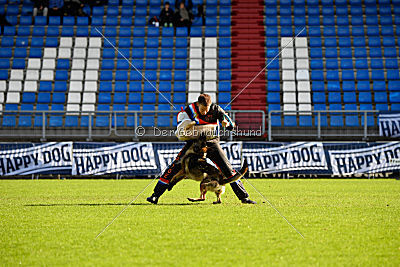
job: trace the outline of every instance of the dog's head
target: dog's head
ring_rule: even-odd
[[[207,152],[208,147],[207,146],[206,137],[203,133],[193,144],[192,146],[193,150],[193,152],[201,156],[204,156],[205,158],[205,155]]]

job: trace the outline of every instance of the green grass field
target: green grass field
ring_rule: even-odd
[[[151,180],[40,180],[0,181],[0,264],[10,266],[17,264],[43,266],[66,265],[76,266],[80,265],[171,266],[213,266],[327,265],[400,266],[400,181],[392,180],[270,180],[252,179],[251,183],[270,200],[305,237],[305,240],[277,214],[246,181],[245,186],[258,205],[245,205],[240,203],[228,186],[221,205],[212,205],[216,195],[208,194],[208,199],[202,203],[189,203],[185,197],[198,197],[198,184],[193,181],[185,181],[179,184],[171,191],[164,194],[158,205],[147,204],[144,198],[152,192],[155,182],[97,239],[93,238],[130,202]]]

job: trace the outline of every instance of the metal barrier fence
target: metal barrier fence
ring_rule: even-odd
[[[362,137],[362,140],[379,137],[378,118],[379,111],[373,110],[364,110],[366,111],[354,110],[304,111],[292,111],[272,110],[268,112],[268,142],[278,138],[283,139],[293,137],[298,138],[302,137],[305,139],[315,139],[320,140],[325,137],[337,140],[342,140],[348,138],[359,140],[354,138]],[[289,121],[285,126],[285,119],[291,119],[297,122],[296,126],[290,125]],[[339,123],[335,126],[334,119],[338,119]],[[301,119],[304,119],[304,124],[301,123]],[[275,125],[284,125],[282,126],[273,126]]]
[[[119,140],[124,141],[133,140],[137,141],[141,140],[176,141],[174,131],[176,124],[176,116],[179,111],[115,111],[111,112],[107,111],[0,111],[0,138],[14,140],[34,141],[38,139],[45,141],[49,139],[59,140],[63,139],[92,141],[93,139],[102,140]],[[264,137],[266,132],[265,117],[265,112],[254,110],[229,110],[228,113],[232,119],[240,122],[238,127],[233,132],[221,130],[219,134],[229,140],[232,140],[237,137]]]

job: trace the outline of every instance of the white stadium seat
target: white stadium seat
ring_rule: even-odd
[[[284,81],[282,87],[284,92],[295,92],[296,90],[296,83],[293,81]]]
[[[298,47],[302,48],[306,48],[308,47],[307,42],[307,38],[305,37],[299,37],[295,38],[295,46]]]
[[[100,59],[100,49],[98,48],[89,48],[88,51],[88,58],[91,59]]]
[[[217,58],[217,49],[215,48],[205,48],[204,54],[204,58],[207,59],[211,58],[212,59]]]
[[[84,48],[74,48],[73,51],[73,56],[74,60],[76,58],[86,58],[86,49]]]
[[[58,53],[58,58],[64,58],[68,59],[71,58],[71,49],[69,48],[59,48]]]
[[[102,46],[101,38],[99,37],[93,37],[89,38],[89,47],[97,48],[101,48]]]
[[[286,111],[296,111],[297,109],[297,108],[296,104],[284,104],[283,106],[283,110]],[[296,113],[293,113],[293,115],[296,115]]]
[[[193,48],[202,48],[202,38],[200,37],[192,37],[194,38],[190,38],[190,47]]]
[[[36,92],[37,90],[37,81],[25,81],[24,84],[24,91],[27,92]]]
[[[41,73],[41,80],[44,81],[53,81],[54,79],[54,71],[52,70],[42,70]]]
[[[73,70],[72,69],[71,74],[70,80],[75,80],[82,81],[84,78],[83,71],[81,70]]]
[[[73,59],[72,62],[72,68],[70,69],[77,70],[83,70],[85,65],[85,60],[83,59]]]
[[[10,75],[10,80],[18,80],[20,81],[24,79],[24,74],[23,70],[17,69],[12,69]]]
[[[296,65],[297,69],[309,69],[309,62],[308,58],[306,59],[296,59]]]
[[[216,48],[217,46],[217,38],[213,37],[206,37],[205,40],[205,47],[208,48]]]
[[[296,102],[296,93],[294,92],[284,92],[283,95],[283,103],[286,104],[295,104]]]
[[[189,85],[188,90],[190,92],[200,92],[201,90],[201,82],[199,81],[189,81]]]
[[[64,48],[71,48],[73,46],[73,42],[72,37],[62,37],[61,36],[60,41],[59,47]]]
[[[82,103],[85,104],[95,104],[96,102],[96,93],[90,92],[84,92],[83,95]]]
[[[22,91],[22,82],[20,81],[10,81],[8,85],[8,91],[18,91],[18,92]]]
[[[27,69],[29,70],[30,69],[40,69],[41,65],[41,59],[37,58],[29,58],[28,61],[28,65]]]
[[[99,61],[98,59],[88,59],[86,62],[86,69],[93,70],[99,70],[100,66]]]
[[[28,69],[26,73],[26,80],[32,81],[36,81],[39,80],[39,71],[37,70]]]
[[[300,58],[298,59],[305,58],[309,58],[308,53],[308,49],[306,48],[296,48],[296,58]]]
[[[204,69],[208,70],[206,69],[213,69],[213,70],[217,69],[217,60],[215,59],[206,59],[205,58]]]
[[[190,70],[189,73],[189,81],[195,81],[202,80],[202,72],[199,70]]]
[[[311,102],[311,96],[310,92],[302,92],[298,93],[298,103],[305,104],[310,104]]]
[[[282,37],[281,40],[281,47],[282,49],[287,46],[287,48],[292,47],[293,47],[293,43],[292,39],[294,38],[288,37]]]
[[[67,102],[69,103],[76,104],[80,104],[81,102],[81,93],[73,92],[69,92],[68,95]]]
[[[74,47],[81,48],[87,48],[87,38],[85,37],[77,37],[76,39],[75,37],[75,42]]]
[[[310,86],[310,82],[308,81],[298,81],[297,86],[298,91],[301,92],[310,92],[311,90]]]
[[[98,76],[98,71],[96,70],[86,70],[85,76],[85,80],[90,81],[97,81],[99,77]]]
[[[294,59],[282,59],[282,69],[286,69],[293,70],[295,66],[294,63]]]
[[[69,86],[69,90],[70,92],[74,91],[79,92],[83,91],[83,85],[81,81],[71,81]]]
[[[95,105],[93,104],[82,104],[82,108],[81,106],[82,111],[87,112],[91,112],[95,111]]]
[[[285,48],[287,49],[283,49],[281,55],[282,59],[293,59],[294,57],[294,52],[293,48]]]
[[[294,81],[295,79],[295,71],[293,70],[283,70],[282,73],[282,77],[283,81]]]
[[[6,86],[6,81],[0,81],[0,92],[5,92],[6,90],[7,84]]]
[[[45,47],[44,49],[43,58],[56,58],[57,56],[57,49],[52,47]]]
[[[42,64],[42,69],[47,69],[54,70],[56,66],[56,64],[55,59],[43,59]]]
[[[204,84],[204,91],[211,92],[216,92],[217,90],[217,85],[215,81],[205,81]]]
[[[217,71],[215,70],[208,70],[204,71],[204,80],[207,81],[213,81],[217,80]]]
[[[84,91],[87,92],[97,92],[97,82],[93,81],[85,81],[84,86]]]
[[[299,69],[301,70],[297,70],[296,75],[296,79],[300,81],[306,81],[310,80],[309,70],[308,72],[308,70],[303,70]]]
[[[196,102],[198,98],[199,93],[197,92],[189,92],[188,95],[188,101],[189,103]]]
[[[18,92],[8,92],[7,95],[6,103],[15,103],[19,104],[20,102],[20,93]]]
[[[201,70],[202,68],[202,60],[200,59],[190,59],[189,66],[190,69],[193,70]]]
[[[202,49],[200,48],[190,48],[190,59],[196,59],[194,58],[202,59]]]
[[[66,110],[71,112],[74,111],[79,112],[80,110],[80,105],[78,104],[72,104],[68,103],[66,107]],[[76,115],[79,113],[69,113],[69,115]]]

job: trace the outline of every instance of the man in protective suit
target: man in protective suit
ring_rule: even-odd
[[[186,137],[181,135],[183,133],[187,133],[186,129],[191,126],[195,125],[199,125],[211,128],[218,125],[218,121],[221,122],[222,126],[231,129],[235,126],[234,123],[221,107],[212,103],[211,98],[208,94],[202,94],[198,97],[198,101],[187,106],[184,111],[180,112],[177,117],[178,123],[176,134],[182,140]],[[155,187],[152,195],[146,199],[150,203],[157,204],[160,196],[168,189],[171,190],[174,185],[170,182],[174,175],[181,169],[181,165],[180,161],[192,144],[193,140],[189,140],[178,154],[175,159],[160,177],[158,182]],[[207,141],[207,157],[217,166],[224,176],[228,178],[236,174],[222,149],[219,143],[219,137],[215,135],[215,137]],[[241,181],[238,180],[229,184],[240,201],[245,204],[256,204],[256,202],[251,200]]]

